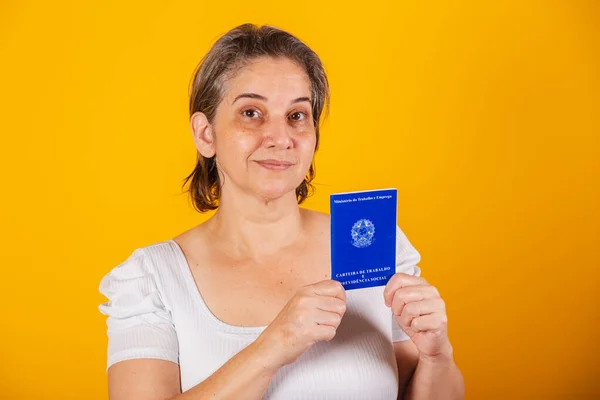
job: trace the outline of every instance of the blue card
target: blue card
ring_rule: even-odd
[[[395,272],[397,203],[397,189],[382,189],[376,190],[334,194],[330,194],[331,234],[331,258],[332,268],[331,279],[341,282],[346,290],[385,285]]]

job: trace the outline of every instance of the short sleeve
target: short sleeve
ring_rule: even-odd
[[[396,234],[396,273],[400,272],[416,276],[421,276],[421,268],[417,265],[420,261],[422,259],[420,254],[410,242],[402,230],[397,225]],[[401,329],[396,320],[396,318],[392,313],[392,341],[397,342],[410,339],[410,337]]]
[[[107,322],[108,347],[107,370],[112,364],[129,359],[148,358],[167,360],[178,364],[178,341],[171,314],[165,307],[155,281],[156,277],[150,270],[148,257],[142,248],[136,249],[125,261],[115,267],[106,275],[101,280],[99,291],[109,300],[99,306],[100,312],[108,317]]]

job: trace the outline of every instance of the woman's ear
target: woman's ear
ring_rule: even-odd
[[[190,125],[192,132],[195,145],[200,154],[206,158],[210,158],[214,156],[216,152],[214,141],[214,134],[212,126],[209,123],[205,114],[201,112],[195,112],[190,119]]]

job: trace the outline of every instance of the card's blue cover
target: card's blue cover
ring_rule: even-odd
[[[331,260],[332,266],[331,279],[341,282],[346,290],[385,285],[395,272],[395,258],[397,207],[397,189],[383,189],[377,190],[335,194],[330,194],[331,236]]]

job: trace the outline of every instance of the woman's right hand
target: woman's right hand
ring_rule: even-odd
[[[345,290],[340,282],[333,280],[325,280],[300,288],[288,302],[276,317],[257,339],[258,345],[266,345],[262,347],[269,353],[277,367],[293,363],[314,344],[321,341],[328,341],[334,338],[338,327],[346,310],[346,295]]]

